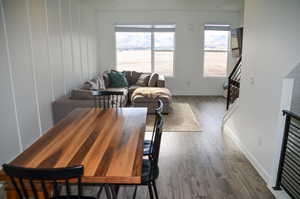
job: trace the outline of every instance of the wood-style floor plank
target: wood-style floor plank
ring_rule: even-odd
[[[157,183],[160,199],[275,199],[263,180],[238,148],[229,137],[222,133],[221,128],[222,119],[225,112],[225,99],[222,97],[174,97],[174,102],[189,103],[196,117],[204,130],[200,133],[190,132],[169,132],[163,134],[159,165],[160,169],[160,175]],[[128,199],[132,197],[133,191],[133,187],[123,187],[120,191],[120,198]],[[149,195],[146,187],[142,187],[138,189],[137,198],[144,199],[149,199]],[[94,188],[86,188],[86,194],[95,195]],[[101,198],[105,199],[104,193]]]

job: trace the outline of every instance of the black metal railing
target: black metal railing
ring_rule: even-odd
[[[276,184],[273,188],[275,190],[279,190],[283,189],[288,193],[291,198],[296,199],[300,199],[300,116],[292,112],[288,111],[283,111],[283,113],[286,117],[285,121],[285,125],[281,151],[278,170]]]
[[[234,68],[230,74],[228,78],[228,82],[227,99],[227,103],[226,107],[228,111],[230,104],[234,103],[234,102],[239,96],[240,85],[241,73],[241,68],[242,64],[241,63],[242,57],[240,57],[237,62]]]

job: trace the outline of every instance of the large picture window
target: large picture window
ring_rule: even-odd
[[[204,77],[226,77],[228,58],[229,46],[230,26],[228,25],[205,25],[205,29],[204,48]]]
[[[134,70],[140,72],[156,72],[168,76],[173,76],[174,61],[175,39],[175,25],[117,25],[115,29],[116,29],[116,43],[117,69],[121,71],[128,70]]]

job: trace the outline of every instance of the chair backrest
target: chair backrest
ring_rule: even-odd
[[[151,140],[150,151],[151,153],[155,137],[157,125],[158,125],[158,120],[160,116],[160,114],[162,114],[163,107],[163,103],[162,100],[158,99],[158,105],[156,109],[155,110],[155,119],[153,128]]]
[[[155,108],[155,113],[162,113],[164,104],[163,105],[163,101],[160,99],[157,100],[158,105],[156,109]]]
[[[121,107],[125,105],[123,101],[124,96],[124,92],[122,91],[114,91],[100,90],[96,90],[98,91],[93,91],[94,101],[94,107],[97,108],[114,108]]]
[[[151,152],[150,159],[152,162],[152,166],[153,168],[158,166],[159,155],[160,151],[161,140],[163,129],[164,120],[163,119],[163,115],[160,113],[158,113],[157,127],[156,128],[155,136]]]
[[[77,180],[77,185],[78,193],[74,195],[81,197],[82,191],[81,182],[81,178],[84,169],[83,166],[78,166],[63,168],[26,168],[14,166],[7,164],[2,165],[4,171],[6,175],[10,177],[12,183],[20,199],[29,199],[32,195],[36,199],[40,198],[38,192],[42,192],[45,199],[53,198],[60,196],[60,190],[59,185],[63,184],[66,188],[66,197],[72,196],[71,195],[70,179],[74,184],[73,180]],[[53,189],[53,197],[51,192]]]

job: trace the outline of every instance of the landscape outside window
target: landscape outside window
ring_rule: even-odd
[[[121,71],[128,70],[134,70],[140,72],[156,72],[168,76],[173,76],[173,72],[175,43],[175,32],[174,34],[175,26],[173,25],[120,25],[116,30],[116,40],[117,62],[117,69]]]
[[[213,27],[215,28],[205,30],[204,54],[204,76],[207,77],[224,77],[226,76],[229,45],[229,38],[230,32],[226,30],[217,30],[220,27]],[[228,27],[230,26],[226,26],[224,27]]]

